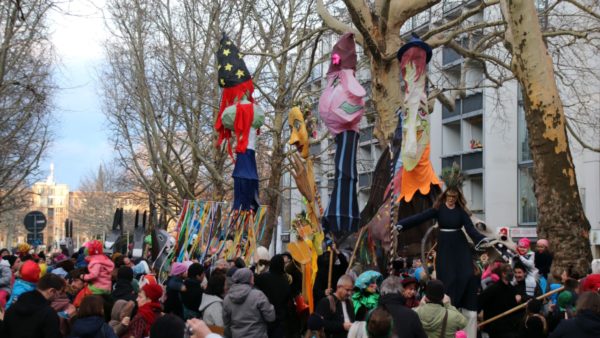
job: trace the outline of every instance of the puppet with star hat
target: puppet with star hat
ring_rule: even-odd
[[[319,112],[322,120],[336,140],[335,173],[334,187],[330,197],[329,204],[324,214],[323,223],[325,229],[335,235],[346,235],[357,230],[359,223],[359,215],[357,193],[357,184],[358,174],[356,165],[359,136],[359,126],[364,110],[366,92],[355,77],[357,59],[353,33],[345,33],[333,48],[331,55],[331,61],[327,75],[327,85],[319,101]]]
[[[253,96],[254,87],[251,76],[243,60],[242,55],[232,41],[224,34],[221,40],[217,54],[219,86],[223,88],[219,110],[215,128],[219,136],[217,146],[221,145],[224,140],[227,144],[228,153],[232,156],[231,138],[235,136],[235,147],[236,157],[234,170],[232,175],[234,179],[234,197],[233,210],[256,211],[259,205],[258,196],[258,189],[259,183],[255,155],[255,141],[258,129],[264,121],[264,112],[255,102]]]

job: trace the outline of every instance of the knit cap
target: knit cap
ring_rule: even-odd
[[[22,280],[33,283],[37,283],[39,281],[40,275],[41,270],[38,264],[31,260],[27,260],[29,261],[24,262],[20,270],[20,275]]]
[[[151,299],[154,302],[158,302],[161,297],[163,293],[163,290],[161,286],[157,284],[147,284],[142,287],[142,288],[147,298]]]

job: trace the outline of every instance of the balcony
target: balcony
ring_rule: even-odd
[[[455,109],[452,111],[449,110],[446,106],[442,106],[442,119],[445,119],[460,115],[461,110],[460,109],[461,100],[460,99],[456,99],[458,100],[455,100]]]
[[[481,111],[483,108],[483,97],[482,93],[477,93],[475,94],[467,97],[463,100],[462,101],[462,114],[466,114]]]
[[[483,152],[480,150],[476,150],[470,152],[442,157],[442,169],[448,168],[452,167],[453,163],[459,164],[461,171],[465,174],[475,174],[483,172]]]
[[[480,115],[483,113],[483,93],[476,93],[463,99],[457,99],[455,102],[455,107],[454,111],[449,111],[446,107],[442,107],[442,115],[443,123],[448,123],[457,119],[459,116],[463,118],[467,118]]]
[[[372,174],[370,173],[359,174],[359,189],[368,188],[370,188],[372,181]]]
[[[373,133],[374,127],[372,126],[368,126],[370,127],[363,128],[360,132],[359,139],[359,143],[367,142],[372,140],[373,138]]]

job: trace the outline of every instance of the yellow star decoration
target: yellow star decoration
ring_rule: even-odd
[[[236,74],[238,77],[239,78],[243,77],[245,75],[244,70],[243,72],[240,68],[236,73]]]
[[[223,55],[228,56],[230,54],[230,50],[228,49],[224,49],[223,51]]]
[[[228,63],[227,63],[224,68],[225,68],[226,71],[231,71],[232,69],[232,65]]]
[[[224,86],[225,85],[225,81],[222,77],[220,80],[221,85]]]
[[[242,54],[240,53],[238,53],[238,58],[241,59],[242,59]]]
[[[233,44],[232,43],[231,41],[228,41],[224,44],[229,45]]]

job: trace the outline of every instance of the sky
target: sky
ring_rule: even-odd
[[[101,109],[101,100],[98,74],[104,61],[104,53],[102,45],[108,35],[103,19],[101,10],[104,5],[104,0],[75,0],[63,5],[62,11],[53,11],[49,19],[49,23],[58,63],[54,75],[54,79],[60,88],[55,98],[56,138],[40,167],[48,175],[50,163],[54,163],[55,170],[54,175],[56,183],[67,183],[71,190],[76,190],[82,177],[97,169],[102,162],[110,161],[114,156],[108,136],[106,120]]]

